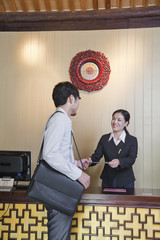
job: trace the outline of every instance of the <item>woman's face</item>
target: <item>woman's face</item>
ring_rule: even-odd
[[[122,132],[125,126],[126,127],[128,125],[128,121],[126,122],[122,114],[123,113],[118,112],[120,113],[115,113],[112,118],[111,123],[111,125],[113,132]]]

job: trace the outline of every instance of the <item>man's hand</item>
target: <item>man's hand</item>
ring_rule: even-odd
[[[84,169],[87,169],[89,167],[92,162],[91,158],[86,158],[88,159],[81,159],[83,164]],[[78,160],[77,163],[77,168],[78,166],[81,170],[82,168],[82,166],[80,160]]]
[[[90,176],[87,174],[83,172],[82,173],[81,175],[78,179],[78,180],[85,188],[86,190],[90,185]]]
[[[108,162],[108,165],[112,168],[116,168],[120,165],[120,161],[117,159],[113,159],[112,161]]]

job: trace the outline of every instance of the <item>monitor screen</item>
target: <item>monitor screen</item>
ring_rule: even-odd
[[[0,151],[0,178],[6,177],[10,177],[17,181],[29,181],[31,178],[31,152],[29,151]]]

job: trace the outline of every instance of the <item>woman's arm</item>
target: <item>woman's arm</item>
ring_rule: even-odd
[[[135,162],[135,161],[137,157],[138,145],[137,139],[138,138],[134,137],[131,142],[131,143],[128,144],[128,151],[126,157],[125,156],[123,157],[118,158],[119,162],[119,165],[117,169],[123,169],[131,167]],[[124,150],[125,152],[125,149]]]
[[[99,161],[103,156],[104,152],[103,151],[102,136],[98,143],[97,147],[91,157],[92,162],[91,166],[92,166],[96,165],[97,161],[98,163]],[[96,162],[95,164],[93,163]]]

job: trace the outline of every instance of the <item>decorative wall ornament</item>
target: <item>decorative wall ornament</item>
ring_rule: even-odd
[[[86,50],[88,51],[83,51],[76,54],[71,61],[69,70],[70,76],[72,82],[78,89],[90,92],[99,90],[103,88],[107,83],[109,79],[110,73],[111,73],[110,64],[107,58],[103,53],[90,50]]]

